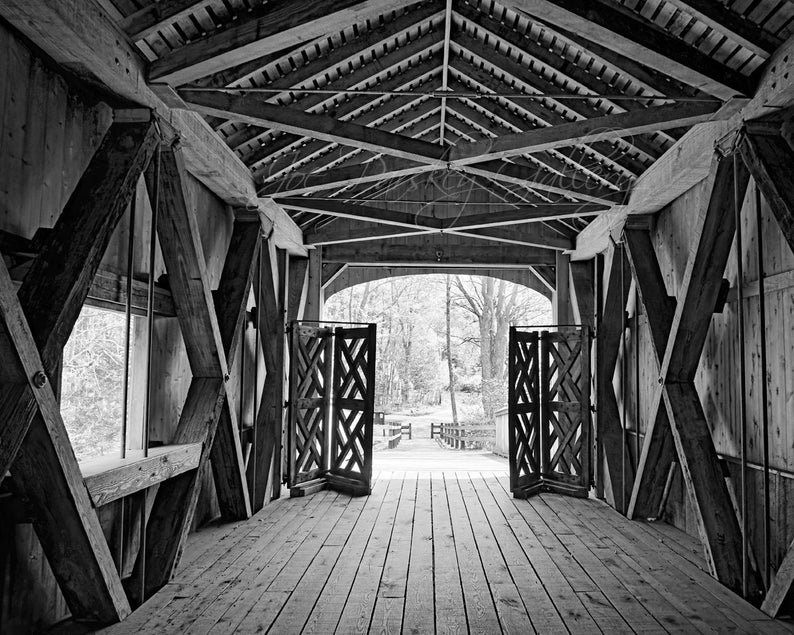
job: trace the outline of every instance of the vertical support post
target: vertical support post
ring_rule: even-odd
[[[304,319],[308,321],[318,321],[322,319],[322,310],[324,302],[322,283],[322,247],[318,245],[309,255],[307,288],[306,301],[304,315]]]
[[[556,324],[569,325],[573,323],[573,314],[571,301],[570,282],[570,256],[558,251],[556,254],[556,265],[555,269],[556,283],[556,289],[554,293],[554,315]]]

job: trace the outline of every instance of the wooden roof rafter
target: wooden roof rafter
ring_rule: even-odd
[[[535,74],[505,55],[495,54],[487,49],[475,38],[462,34],[455,44],[456,52],[461,59],[489,74],[499,77],[503,84],[511,87],[514,92],[539,95],[538,99],[525,101],[537,101],[541,110],[548,113],[547,117],[554,124],[561,122],[599,117],[605,115],[584,96],[582,100],[556,99],[543,97],[543,93],[552,93],[560,91],[550,80],[541,75]],[[660,156],[665,150],[654,139],[641,136],[630,140],[616,139],[616,144],[648,164]],[[524,106],[525,110],[531,107],[530,102]]]
[[[366,125],[379,126],[402,114],[405,110],[426,102],[430,98],[419,98],[412,95],[402,96],[391,96],[367,101],[364,96],[350,100],[337,110],[336,114],[342,121],[353,121]],[[288,152],[295,162],[303,162],[310,153],[320,152],[322,148],[328,146],[321,140],[303,138],[297,139],[285,135],[281,135],[251,154],[242,158],[254,171],[255,179],[258,175],[257,166],[263,162],[274,162]],[[441,69],[434,64],[440,59],[436,56],[430,59],[429,70],[425,66],[417,65],[385,81],[383,85],[394,86],[399,90],[409,90],[420,89],[424,86],[434,86]],[[363,106],[357,107],[363,102]]]
[[[371,95],[362,95],[348,99],[343,92],[347,90],[366,90],[416,67],[421,68],[427,59],[433,58],[443,44],[434,33],[428,33],[408,43],[398,51],[391,51],[378,58],[373,58],[369,64],[358,72],[351,72],[345,75],[340,75],[326,86],[333,91],[338,89],[340,94],[315,94],[297,93],[301,97],[279,104],[299,108],[305,112],[326,113],[339,109],[352,110],[357,106],[364,107],[380,99]],[[274,135],[270,128],[259,126],[246,126],[229,140],[239,153],[241,144],[256,144],[267,135]],[[279,102],[264,99],[263,103],[275,104]]]
[[[624,82],[620,85],[613,85],[603,80],[603,67],[596,73],[592,59],[587,70],[566,59],[564,50],[553,33],[541,31],[536,39],[529,36],[532,24],[529,20],[518,15],[511,21],[510,11],[504,8],[503,19],[515,26],[511,29],[504,23],[497,20],[497,16],[481,14],[465,3],[461,3],[456,13],[456,20],[462,30],[480,40],[483,44],[504,52],[517,63],[527,67],[535,74],[551,78],[552,83],[569,92],[581,95],[605,114],[640,108],[650,105],[660,105],[665,100],[653,99],[642,99],[644,90],[631,82]],[[639,98],[635,100],[609,100],[608,94]],[[667,146],[675,140],[663,132],[661,136]]]
[[[393,60],[403,60],[403,64],[411,64],[412,53],[421,54],[423,42],[438,43],[439,37],[434,27],[443,15],[426,9],[415,15],[403,16],[392,23],[397,31],[386,36],[379,30],[361,35],[357,38],[330,50],[326,56],[310,60],[301,50],[303,64],[292,71],[294,54],[289,56],[289,63],[285,64],[281,60],[260,71],[261,78],[243,84],[236,82],[229,88],[254,89],[268,89],[261,97],[265,102],[289,105],[305,99],[314,108],[320,106],[325,109],[333,108],[335,103],[345,99],[345,95],[321,95],[304,93],[299,89],[329,89],[352,90],[371,87],[384,76],[403,66]],[[362,73],[371,78],[370,83],[364,83]],[[288,66],[288,71],[281,70],[284,65]],[[234,127],[232,121],[225,125]],[[385,64],[390,59],[392,66]]]

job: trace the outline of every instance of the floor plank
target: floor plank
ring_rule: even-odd
[[[190,537],[184,561],[173,580],[122,623],[102,631],[114,634],[335,633],[645,633],[792,633],[788,623],[772,620],[708,576],[696,541],[672,528],[627,520],[601,501],[544,494],[522,501],[510,496],[505,461],[475,452],[453,452],[424,446],[421,450],[424,460],[439,455],[432,468],[416,459],[401,462],[394,456],[376,463],[372,495],[358,499],[326,490],[304,498],[279,500],[243,523],[212,526]]]

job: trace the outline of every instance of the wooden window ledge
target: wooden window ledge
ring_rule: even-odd
[[[94,505],[98,507],[161,482],[198,467],[202,447],[201,443],[164,446],[149,449],[149,457],[144,457],[141,450],[131,450],[126,458],[106,456],[81,462],[80,467],[87,488]]]

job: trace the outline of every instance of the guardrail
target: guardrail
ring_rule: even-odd
[[[471,448],[473,444],[479,444],[487,440],[493,440],[496,428],[492,425],[481,425],[477,426],[465,425],[454,425],[450,423],[431,423],[431,438],[438,438],[450,448],[464,450],[468,447]]]
[[[390,449],[396,448],[402,438],[403,433],[402,430],[403,426],[400,424],[375,424],[373,427],[373,436],[376,442],[382,439],[387,441],[389,450]]]

